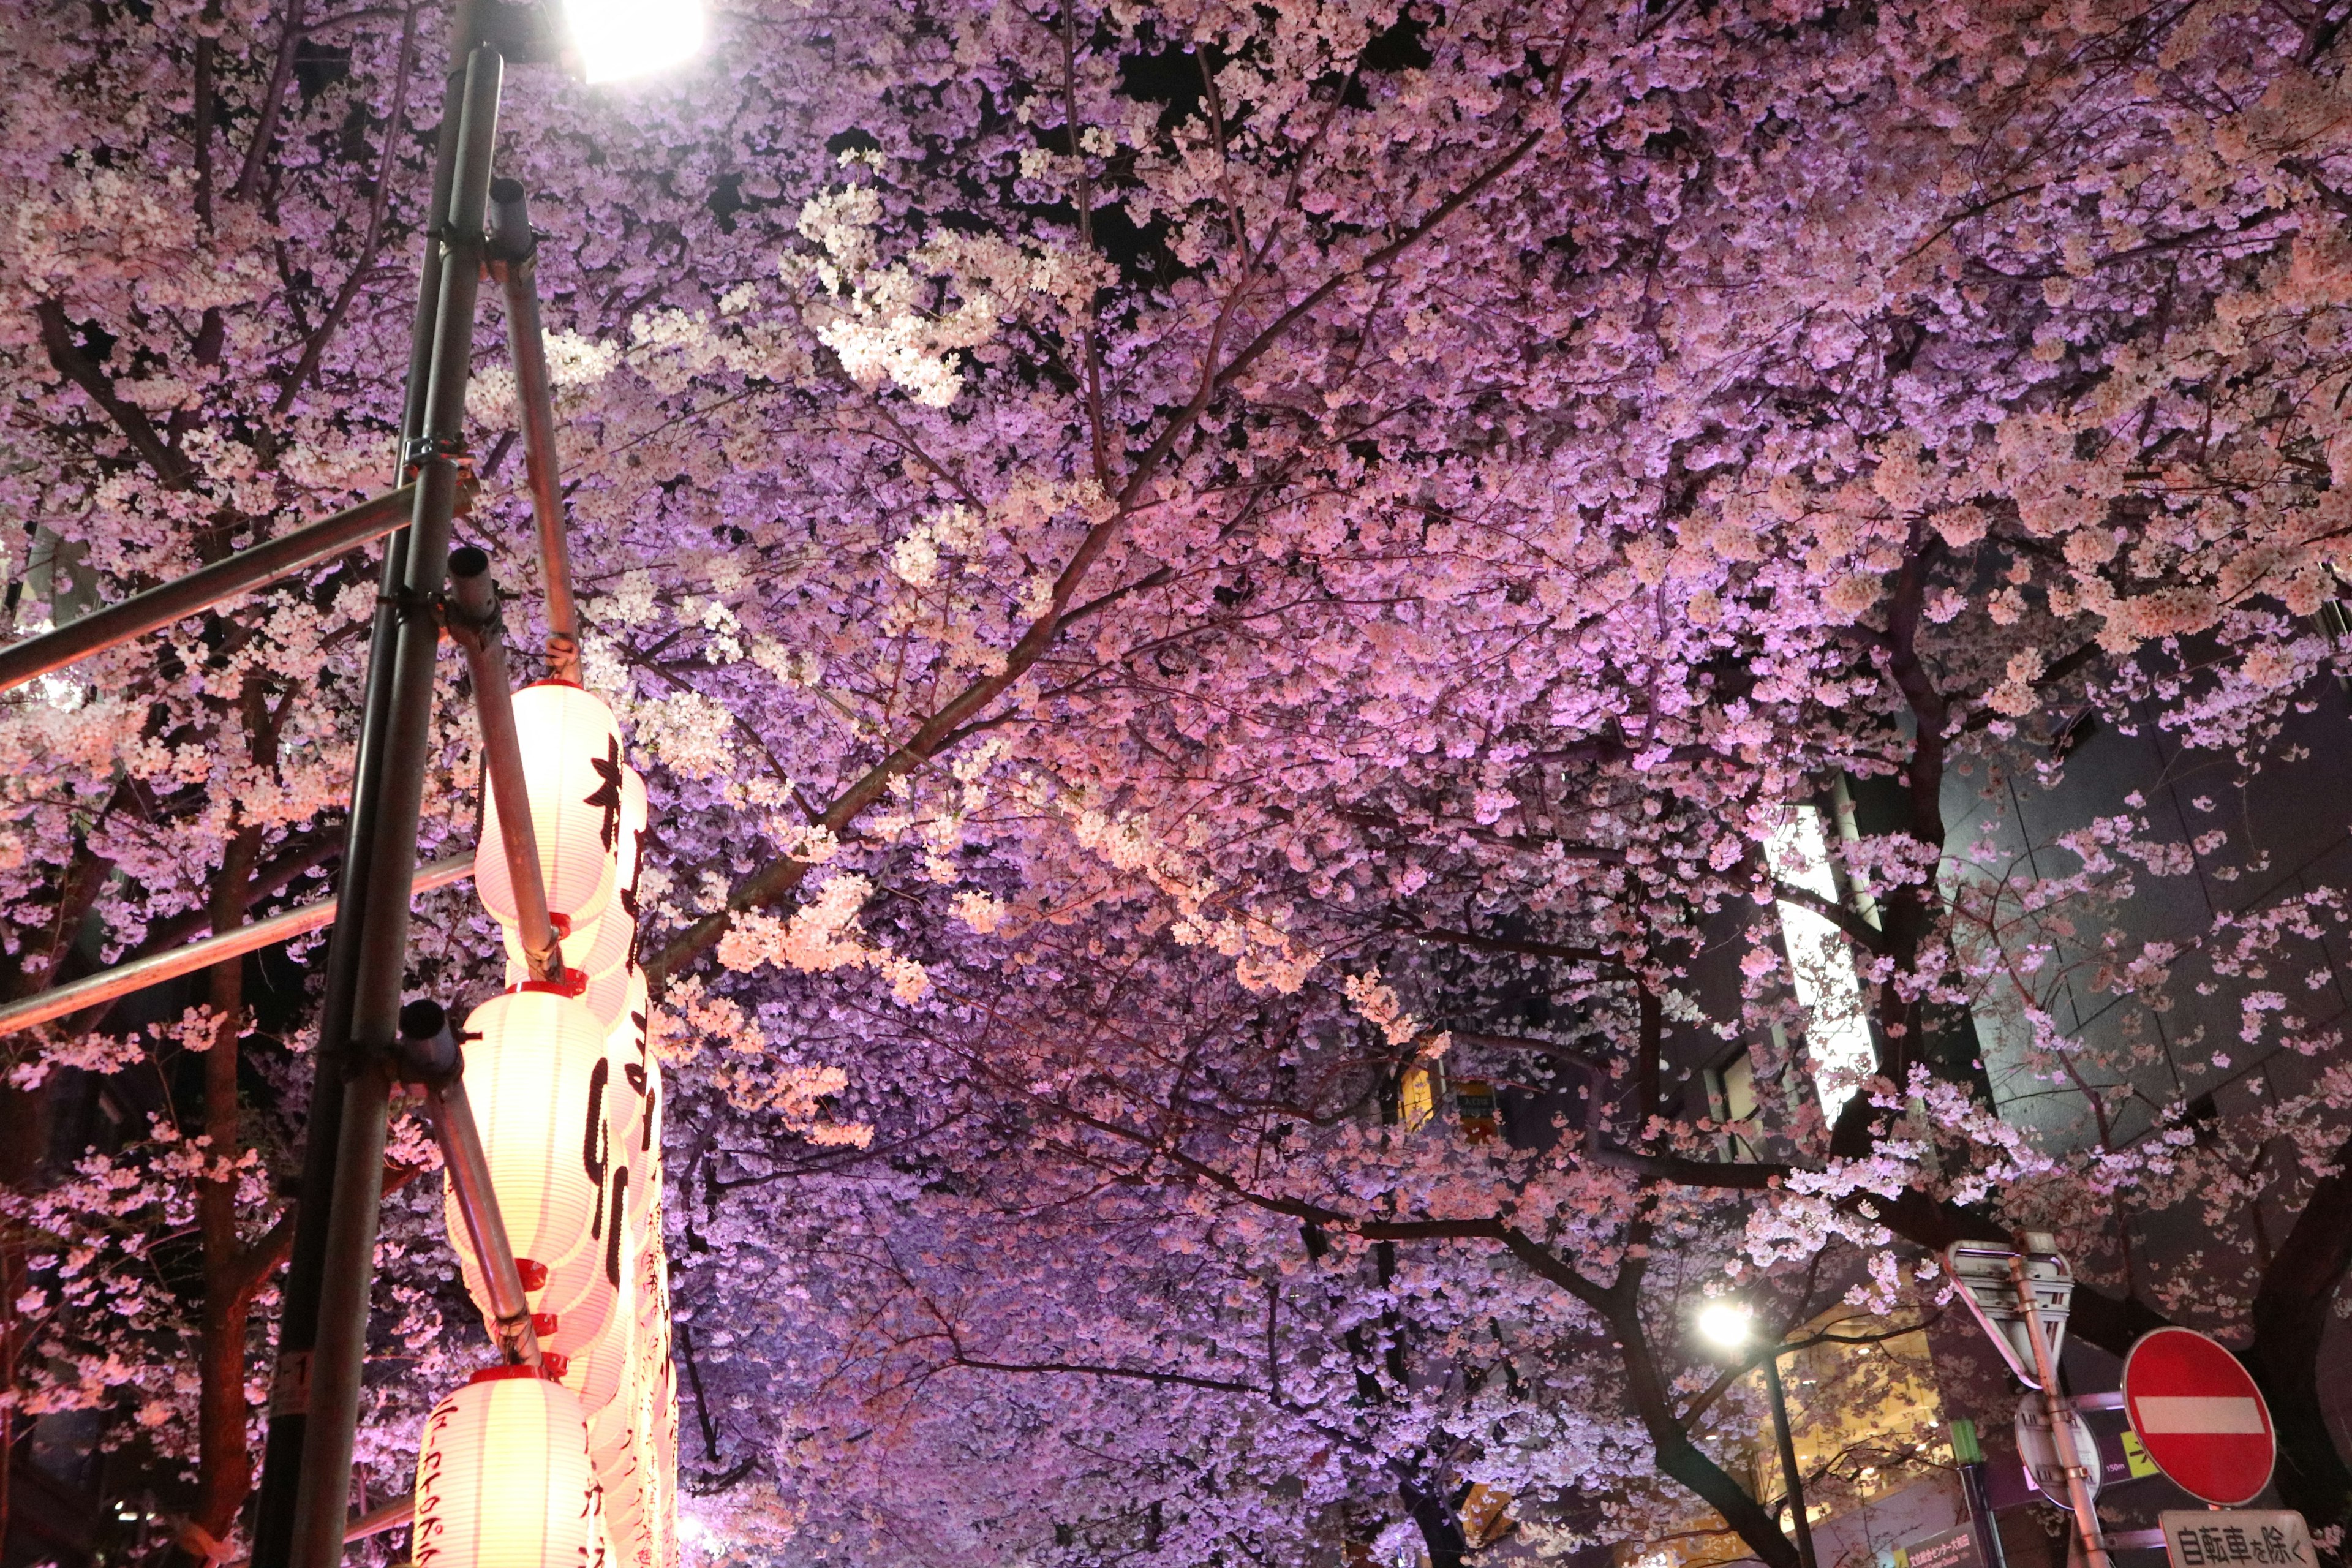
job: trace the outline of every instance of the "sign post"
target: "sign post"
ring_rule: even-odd
[[[2189,1330],[2168,1327],[2144,1335],[2129,1351],[2123,1372],[2124,1400],[2131,1424],[2148,1457],[2164,1474],[2194,1497],[2221,1508],[2234,1508],[2252,1500],[2268,1484],[2274,1466],[2276,1444],[2271,1417],[2257,1384],[2233,1355],[2210,1338]]]
[[[2049,1234],[2028,1232],[2021,1249],[1997,1242],[1963,1242],[1946,1249],[1945,1261],[1970,1308],[2021,1381],[2040,1394],[2045,1421],[2032,1424],[2048,1432],[2051,1481],[2063,1483],[2088,1568],[2112,1568],[2094,1504],[2093,1470],[2078,1451],[2077,1415],[2057,1387],[2057,1361],[2074,1285],[2070,1268]]]

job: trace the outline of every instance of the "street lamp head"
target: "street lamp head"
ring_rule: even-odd
[[[684,61],[700,49],[706,31],[702,0],[563,0],[564,22],[590,84],[612,81],[655,72]]]
[[[1697,1316],[1697,1327],[1703,1337],[1723,1349],[1738,1349],[1748,1342],[1752,1312],[1745,1304],[1729,1298],[1717,1298],[1704,1304]]]

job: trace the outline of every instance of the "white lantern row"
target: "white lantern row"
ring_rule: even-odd
[[[415,1557],[419,1568],[676,1568],[677,1400],[660,1215],[661,1074],[647,1047],[648,986],[637,964],[637,885],[649,811],[643,779],[620,761],[619,730],[604,704],[573,685],[542,681],[513,698],[539,860],[568,973],[562,986],[528,979],[495,801],[487,802],[475,885],[504,931],[510,990],[481,1005],[467,1021],[465,1078],[501,1211],[533,1310],[545,1373],[508,1367],[483,1373],[436,1406],[420,1461]],[[487,1282],[452,1196],[444,1210],[468,1289],[488,1317]],[[564,1535],[530,1524],[540,1510],[514,1505],[544,1496],[550,1519],[571,1509]],[[488,1436],[492,1430],[539,1431],[535,1450],[522,1436]],[[428,1519],[427,1466],[436,1488]]]

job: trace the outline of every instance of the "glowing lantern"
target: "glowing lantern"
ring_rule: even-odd
[[[614,970],[591,976],[581,998],[606,1032],[626,1026],[632,1015],[643,1015],[648,988],[642,971],[629,963]]]
[[[610,1142],[605,1163],[613,1174],[606,1222],[616,1209],[620,1221],[617,1230],[607,1230],[606,1240],[617,1249],[608,1254],[610,1285],[617,1294],[604,1324],[583,1348],[567,1335],[561,1379],[579,1394],[592,1416],[617,1397],[634,1397],[643,1239],[658,1218],[646,1212],[646,1164],[641,1145],[646,1137],[644,1091],[647,1084],[643,1042],[644,982],[639,976],[635,1014],[607,1037],[604,1105]]]
[[[588,1452],[584,1421],[576,1396],[523,1366],[482,1371],[436,1405],[426,1423],[416,1471],[412,1557],[416,1568],[589,1568],[598,1535],[597,1490]]]
[[[645,1404],[634,1385],[625,1394],[590,1416],[588,1424],[590,1451],[601,1493],[614,1568],[649,1568],[650,1552],[644,1539],[650,1503],[650,1450],[638,1428]]]
[[[548,680],[514,693],[513,705],[548,908],[563,930],[581,930],[603,913],[615,889],[623,795],[619,730],[607,706],[575,685]],[[514,926],[519,916],[502,846],[498,805],[494,795],[485,805],[482,836],[475,862],[476,888],[485,906],[504,924]]]
[[[541,1321],[543,1347],[563,1355],[586,1345],[612,1310],[613,1290],[598,1293],[596,1283],[604,1274],[600,1219],[611,1202],[604,1080],[609,1075],[605,1037],[582,1003],[545,985],[528,984],[484,1002],[467,1019],[465,1079],[508,1238]],[[469,1290],[487,1313],[488,1292],[453,1191],[445,1188],[445,1218]]]
[[[613,898],[594,920],[577,924],[560,942],[566,967],[593,977],[615,972],[637,958],[638,905],[642,843],[647,829],[648,807],[645,782],[633,767],[622,763],[621,816],[615,863],[615,884]],[[527,963],[516,927],[501,926],[511,973]]]

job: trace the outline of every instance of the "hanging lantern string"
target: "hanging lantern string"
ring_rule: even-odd
[[[488,558],[483,551],[468,545],[453,552],[448,563],[452,593],[447,620],[450,634],[465,652],[471,671],[490,788],[497,802],[503,850],[516,901],[518,933],[532,979],[561,983],[565,977],[559,942],[550,916],[513,709],[496,586],[488,574]]]

